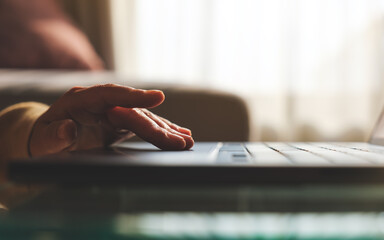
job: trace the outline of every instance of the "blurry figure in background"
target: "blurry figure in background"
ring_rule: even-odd
[[[71,20],[61,9],[58,3],[54,0],[0,0],[0,68],[51,68],[68,69],[91,70],[103,70],[103,63],[87,38],[74,24]]]

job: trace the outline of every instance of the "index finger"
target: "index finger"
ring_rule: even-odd
[[[104,85],[98,85],[90,87],[74,87],[63,95],[53,106],[51,112],[53,112],[57,115],[61,115],[69,113],[74,110],[84,110],[91,113],[104,113],[106,109],[117,106],[128,108],[150,108],[158,106],[164,101],[165,97],[162,91],[156,90],[145,90],[112,84],[108,84]]]

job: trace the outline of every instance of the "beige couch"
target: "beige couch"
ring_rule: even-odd
[[[217,90],[183,85],[173,85],[146,83],[136,81],[132,81],[126,78],[118,76],[110,72],[93,73],[87,72],[43,71],[28,71],[0,70],[0,109],[15,103],[25,101],[37,101],[51,104],[67,90],[73,86],[87,86],[97,84],[114,83],[132,86],[133,87],[149,89],[160,89],[164,91],[166,96],[166,101],[160,106],[151,110],[154,112],[176,123],[189,128],[193,130],[193,135],[196,141],[247,141],[249,136],[249,119],[247,107],[243,100],[239,96],[229,93]]]

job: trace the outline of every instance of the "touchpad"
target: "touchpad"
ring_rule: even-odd
[[[131,161],[138,161],[143,164],[147,163],[166,164],[195,163],[201,161],[207,163],[207,160],[214,160],[215,156],[215,151],[220,144],[216,142],[196,143],[191,150],[181,151],[167,151],[161,150],[154,146],[148,143],[143,142],[124,142],[126,143],[121,143],[112,147],[111,150],[115,153],[126,156]]]

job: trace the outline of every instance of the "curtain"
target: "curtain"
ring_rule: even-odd
[[[222,89],[241,95],[247,100],[252,117],[251,140],[294,140],[298,141],[335,140],[366,140],[383,105],[384,21],[384,2],[379,0],[195,0],[111,0],[115,68],[117,72],[143,81],[184,83]]]

